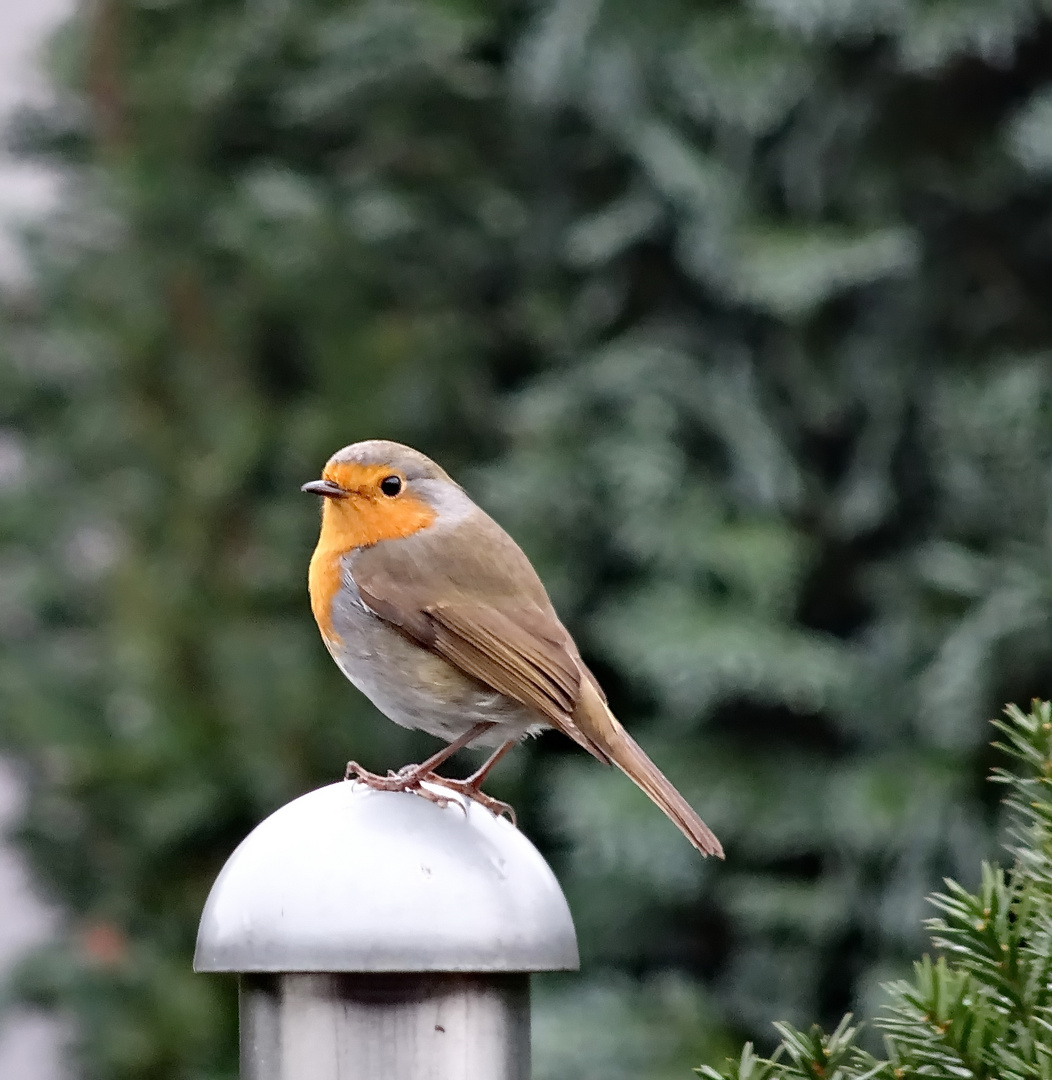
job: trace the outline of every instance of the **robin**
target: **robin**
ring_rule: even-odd
[[[379,790],[412,791],[442,801],[424,782],[437,782],[498,812],[511,809],[481,791],[482,782],[498,761],[522,738],[554,726],[605,764],[615,764],[655,802],[702,854],[724,856],[719,840],[611,713],[604,694],[557,615],[535,570],[516,542],[437,465],[418,451],[390,441],[368,440],[342,448],[327,462],[321,478],[304,484],[302,490],[323,497],[320,536],[309,567],[311,607],[326,646],[345,676],[394,722],[444,739],[449,745],[421,763],[381,777],[349,762],[346,775]],[[457,751],[465,746],[494,747],[496,751],[465,781],[437,777],[433,771]]]

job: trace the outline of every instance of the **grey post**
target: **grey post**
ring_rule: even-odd
[[[576,939],[567,903],[549,867],[531,843],[507,821],[451,793],[445,808],[413,794],[377,792],[346,781],[315,790],[284,806],[260,824],[233,853],[214,884],[202,914],[194,963],[195,971],[240,973],[241,1080],[527,1080],[530,1073],[529,972],[578,968]]]

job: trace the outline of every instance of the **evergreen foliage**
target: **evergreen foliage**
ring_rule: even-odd
[[[903,1080],[914,1077],[1032,1080],[1052,1076],[1052,794],[1052,704],[1035,701],[1029,714],[1011,706],[997,725],[1007,740],[999,747],[1017,760],[1012,770],[996,769],[993,778],[1009,788],[1007,803],[1012,815],[1015,863],[1009,871],[984,861],[980,885],[974,893],[948,879],[945,892],[931,897],[941,916],[927,921],[938,956],[915,963],[913,981],[899,980],[885,987],[890,1000],[877,1024],[884,1034],[888,1058],[881,1061],[858,1047],[850,1015],[827,1037],[817,1025],[805,1034],[788,1024],[776,1025],[783,1039],[771,1059],[757,1058],[750,1044],[724,1071],[704,1066],[697,1073],[707,1080],[812,1080],[818,1076],[846,1080]]]
[[[1041,0],[761,0],[719,3],[471,0],[98,0],[84,5],[54,43],[58,104],[22,124],[22,145],[65,170],[70,203],[36,238],[33,288],[5,305],[0,379],[0,741],[23,762],[32,794],[21,838],[42,883],[68,914],[67,933],[23,970],[19,992],[78,1018],[84,1075],[102,1080],[233,1076],[232,987],[188,972],[197,916],[214,872],[253,823],[294,794],[337,776],[348,756],[382,769],[432,748],[377,717],[330,664],[310,619],[303,582],[317,519],[299,487],[340,444],[377,434],[406,440],[439,459],[526,546],[622,718],[726,842],[727,864],[703,863],[626,781],[547,737],[516,753],[493,781],[555,863],[579,925],[584,972],[542,985],[537,1008],[538,1077],[675,1077],[722,1045],[721,1027],[765,1040],[768,1021],[869,1013],[875,988],[919,951],[921,898],[944,875],[971,886],[978,857],[993,850],[997,810],[980,782],[989,765],[984,722],[1000,701],[1052,695],[1049,566],[1052,18]]]

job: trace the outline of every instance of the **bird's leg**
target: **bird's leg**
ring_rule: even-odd
[[[493,768],[518,741],[513,739],[504,743],[468,778],[459,780],[431,775],[426,778],[453,790],[484,806],[497,816],[507,814],[513,825],[517,824],[514,808],[509,804],[487,795],[481,791],[481,784]]]
[[[383,776],[370,772],[354,761],[348,762],[345,773],[345,780],[356,780],[375,790],[390,791],[412,791],[444,806],[449,800],[420,786],[425,777],[444,784],[446,782],[434,775],[433,770],[462,748],[494,726],[494,722],[484,721],[475,725],[461,736],[420,764],[407,766],[395,774]]]

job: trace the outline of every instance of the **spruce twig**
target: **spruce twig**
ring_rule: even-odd
[[[1052,703],[1034,701],[1029,714],[1012,705],[995,725],[1004,738],[996,745],[1013,760],[1013,768],[997,768],[990,779],[1007,787],[1014,863],[1010,871],[984,861],[978,889],[973,893],[951,879],[930,899],[940,914],[927,922],[937,958],[926,956],[915,965],[913,979],[886,984],[890,1004],[875,1024],[884,1034],[887,1059],[877,1060],[855,1044],[859,1028],[848,1015],[830,1036],[816,1026],[805,1033],[787,1024],[775,1024],[783,1040],[770,1059],[758,1057],[748,1043],[739,1059],[719,1070],[708,1067],[697,1070],[707,1080],[866,1080],[926,1077],[969,1080],[1052,1080]]]

